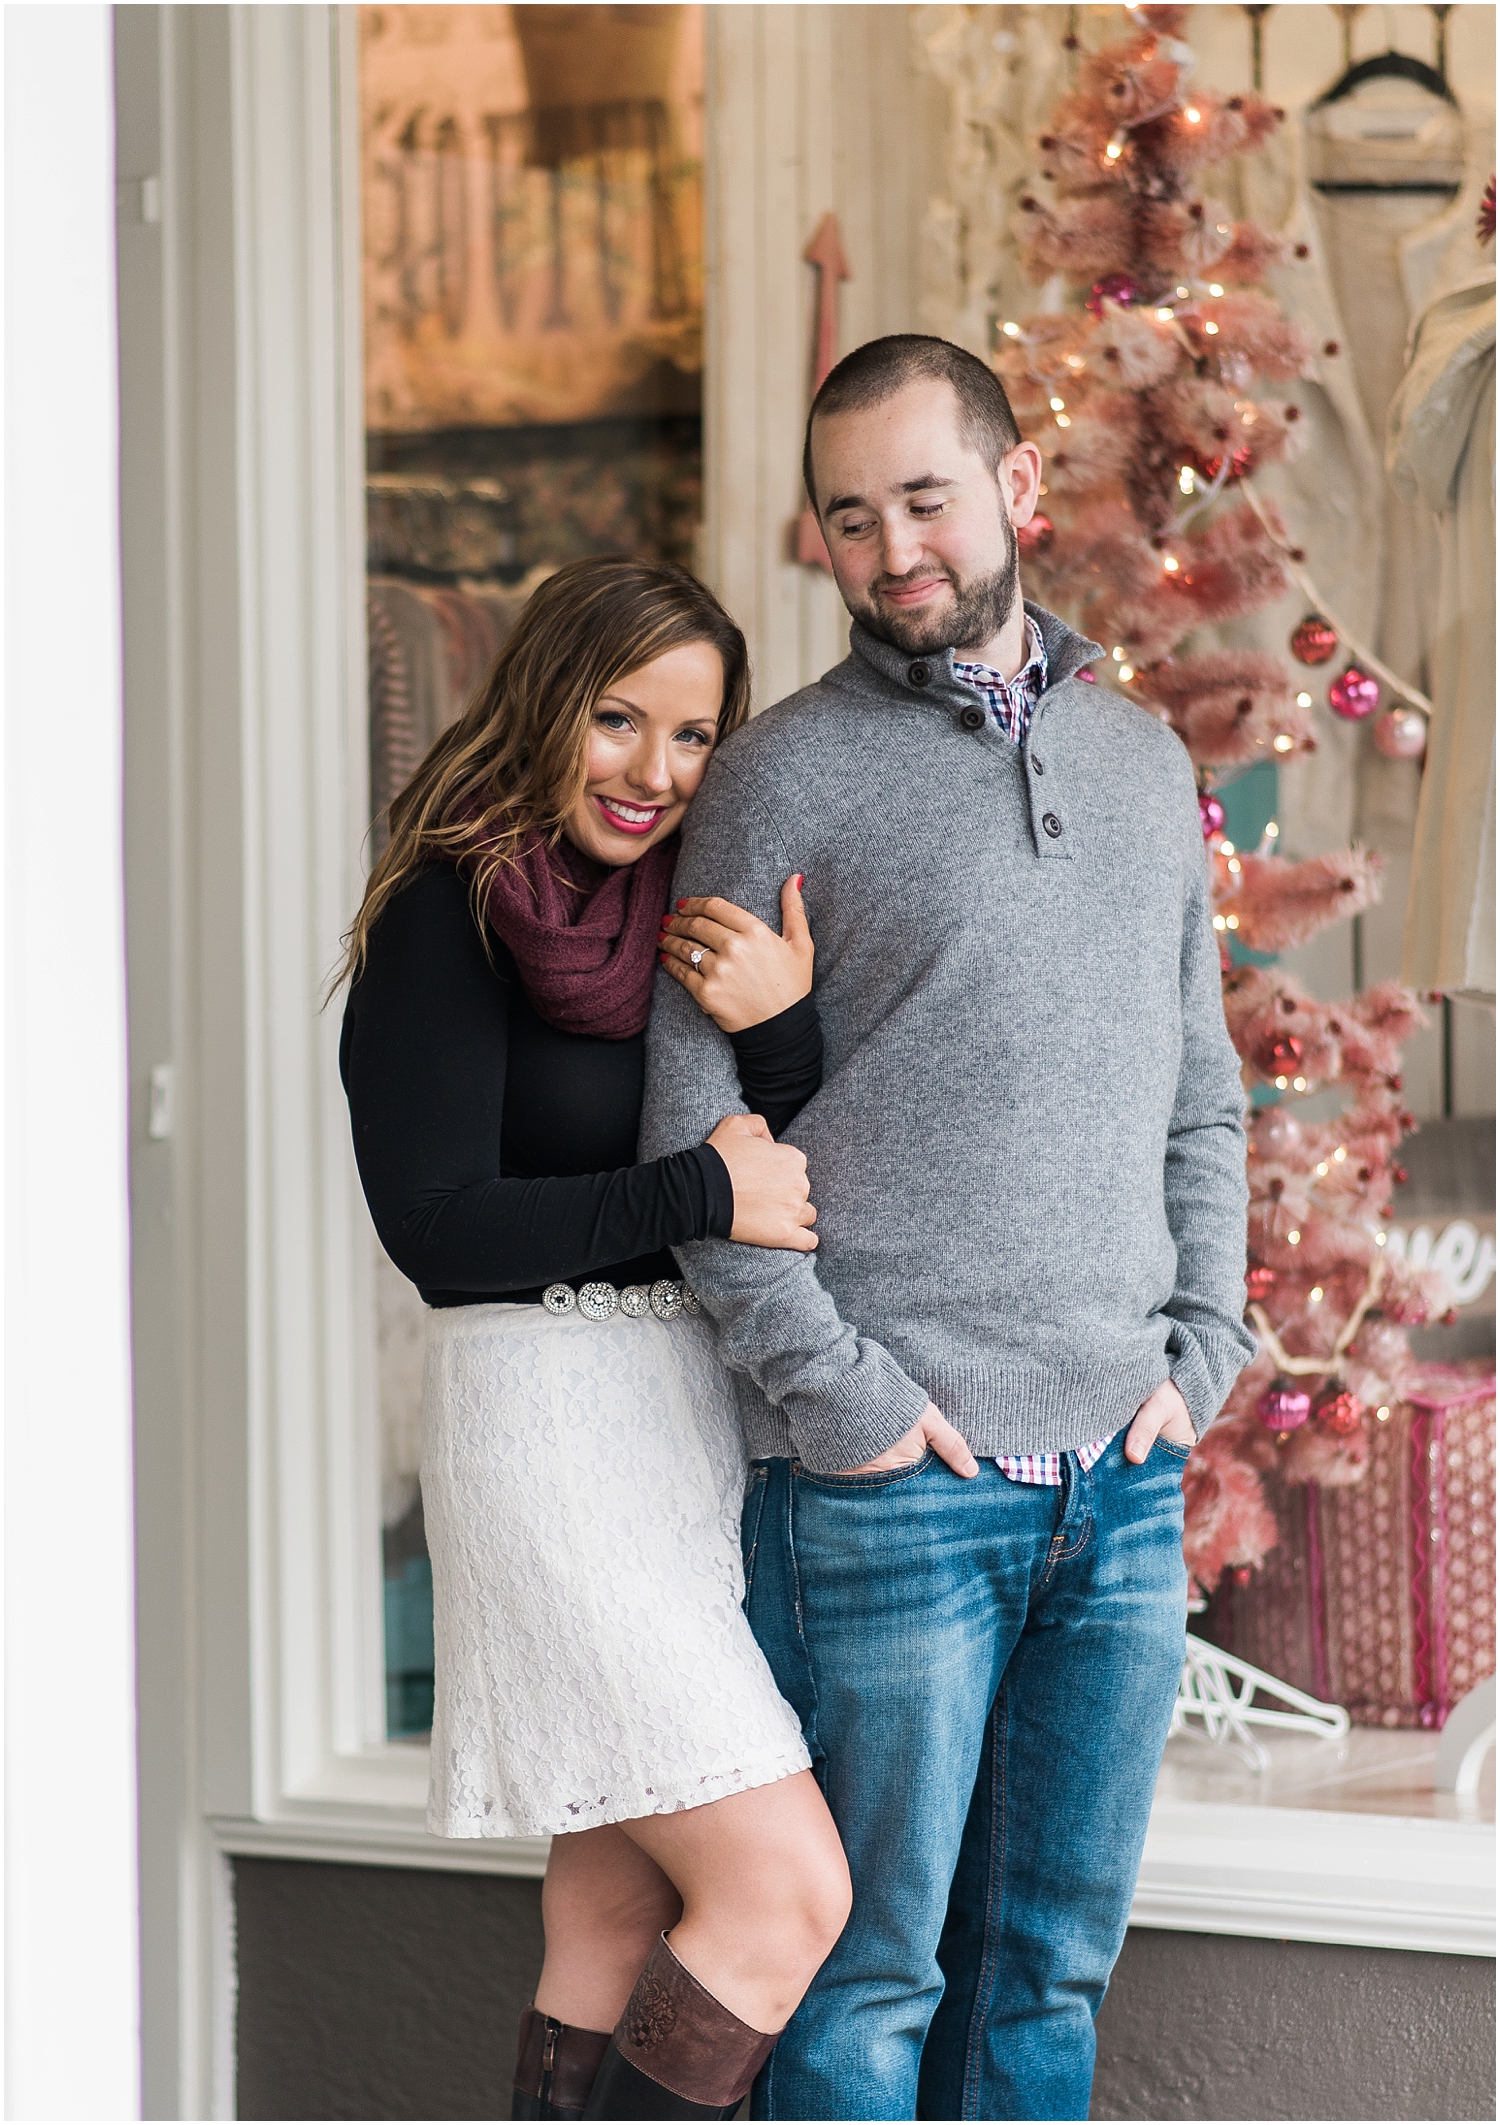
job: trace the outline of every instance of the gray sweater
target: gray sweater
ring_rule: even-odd
[[[914,659],[854,628],[848,660],[736,733],[716,754],[688,816],[676,891],[723,894],[776,925],[782,880],[803,870],[826,1052],[824,1085],[787,1133],[807,1154],[820,1246],[812,1256],[712,1240],[677,1249],[685,1273],[716,1321],[752,1456],[795,1456],[816,1472],[851,1468],[886,1450],[932,1399],[980,1455],[1073,1448],[1113,1432],[1170,1375],[1202,1433],[1255,1348],[1243,1325],[1246,1191],[1242,1085],[1224,1021],[1192,767],[1179,739],[1148,713],[1073,674],[1100,651],[1049,614],[1028,605],[1043,632],[1051,678],[1021,748],[1005,738],[945,654]],[[677,984],[660,975],[650,1028],[641,1156],[650,1159],[694,1144],[742,1103],[731,1045]]]

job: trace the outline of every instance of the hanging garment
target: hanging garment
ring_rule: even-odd
[[[443,730],[459,715],[487,674],[525,604],[530,589],[509,589],[485,583],[431,584],[373,575],[368,582],[371,812],[378,846],[385,845],[381,816]]]
[[[1438,523],[1439,559],[1431,665],[1433,708],[1407,907],[1402,978],[1414,986],[1495,999],[1494,913],[1495,691],[1495,276],[1493,268],[1437,299],[1417,318],[1410,363],[1391,407],[1387,455],[1396,491],[1433,513]]]
[[[1404,85],[1380,82],[1333,107],[1312,108],[1225,174],[1237,210],[1282,234],[1288,262],[1267,274],[1267,289],[1314,343],[1315,376],[1277,389],[1300,413],[1303,448],[1294,460],[1256,476],[1258,489],[1276,501],[1331,612],[1402,676],[1421,686],[1425,672],[1424,598],[1435,597],[1436,550],[1384,476],[1385,410],[1398,383],[1409,321],[1438,291],[1478,263],[1473,218],[1493,161],[1493,129],[1489,121],[1425,104],[1443,138],[1428,139],[1421,124],[1378,140],[1378,172],[1368,134],[1398,108]],[[1362,831],[1374,838],[1377,817],[1361,817],[1361,727],[1320,714],[1317,754],[1281,772],[1282,851],[1302,857],[1345,846]],[[1462,188],[1451,204],[1429,194],[1319,194],[1312,181],[1426,180],[1439,168],[1462,176]],[[1305,603],[1299,592],[1229,631],[1225,637],[1282,654]],[[1381,839],[1407,838],[1416,795],[1373,789],[1366,814],[1377,814]],[[1316,699],[1334,674],[1328,666],[1309,675]]]

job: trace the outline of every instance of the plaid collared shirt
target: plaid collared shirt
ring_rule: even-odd
[[[1007,680],[997,669],[982,663],[953,659],[954,676],[980,693],[997,725],[1015,743],[1020,744],[1027,735],[1034,709],[1048,683],[1048,663],[1039,629],[1028,613],[1025,620],[1029,652],[1027,661],[1013,679]]]
[[[1057,1450],[1038,1453],[996,1457],[997,1467],[1009,1478],[1020,1483],[1056,1487],[1061,1486],[1063,1454]],[[1086,1470],[1098,1462],[1116,1435],[1095,1441],[1076,1450],[1080,1468]]]
[[[1008,681],[994,666],[954,658],[954,676],[979,692],[999,729],[1019,746],[1027,736],[1035,707],[1048,683],[1047,657],[1039,629],[1028,614],[1025,621],[1029,655],[1020,672]],[[1010,1479],[1023,1484],[1060,1487],[1063,1455],[1059,1450],[1036,1453],[996,1457],[998,1468]],[[1079,1468],[1090,1469],[1102,1457],[1114,1434],[1077,1449]]]

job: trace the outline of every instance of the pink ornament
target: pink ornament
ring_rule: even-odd
[[[1103,317],[1103,305],[1107,301],[1123,308],[1144,301],[1144,290],[1132,277],[1124,273],[1117,272],[1106,275],[1093,285],[1091,292],[1085,299],[1085,307],[1096,319]]]
[[[1311,1395],[1286,1377],[1279,1376],[1261,1398],[1257,1413],[1263,1425],[1272,1431],[1287,1432],[1298,1428],[1307,1422],[1311,1409]]]
[[[1383,755],[1394,760],[1419,760],[1425,751],[1427,739],[1427,720],[1420,710],[1409,707],[1393,707],[1380,717],[1374,726],[1372,734],[1374,744]]]
[[[1303,1147],[1304,1131],[1299,1121],[1278,1104],[1261,1110],[1253,1124],[1253,1138],[1257,1153],[1268,1160],[1282,1162],[1293,1160]]]
[[[1055,527],[1050,519],[1043,514],[1035,513],[1029,523],[1017,531],[1017,541],[1021,556],[1028,559],[1045,553],[1053,541]]]
[[[1337,1437],[1348,1437],[1360,1428],[1364,1414],[1363,1405],[1351,1391],[1336,1381],[1329,1381],[1317,1397],[1313,1410],[1314,1419],[1322,1429]]]
[[[1339,639],[1337,632],[1326,619],[1315,613],[1308,613],[1291,634],[1289,645],[1293,656],[1304,665],[1313,666],[1325,663],[1335,654]]]
[[[1224,807],[1218,798],[1206,791],[1199,794],[1198,803],[1203,838],[1207,841],[1222,832],[1225,821]]]
[[[1350,665],[1331,682],[1328,692],[1328,705],[1343,720],[1361,721],[1373,714],[1379,703],[1380,693],[1378,682],[1355,665]]]

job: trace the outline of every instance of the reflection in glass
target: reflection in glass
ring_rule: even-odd
[[[368,6],[360,10],[372,858],[383,843],[382,812],[486,674],[532,586],[567,559],[616,550],[693,563],[701,496],[702,230],[702,20],[696,5]],[[388,1734],[424,1734],[432,1711],[432,1598],[417,1477],[424,1311],[414,1289],[380,1256],[377,1276]]]

